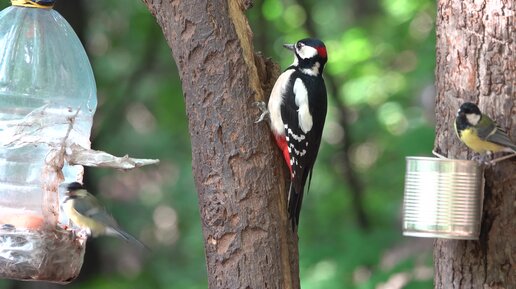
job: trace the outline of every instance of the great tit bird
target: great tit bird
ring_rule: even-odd
[[[516,145],[508,136],[504,131],[499,128],[493,120],[486,115],[482,114],[478,106],[470,102],[466,102],[461,105],[457,113],[455,123],[455,131],[460,140],[467,146],[474,151],[481,154],[501,152],[511,152],[516,153]]]
[[[95,197],[86,190],[83,185],[77,182],[71,182],[67,187],[66,197],[63,203],[63,209],[72,222],[83,230],[89,235],[93,237],[104,235],[114,236],[142,248],[148,249],[147,247],[133,236],[121,229],[115,220],[106,210]]]

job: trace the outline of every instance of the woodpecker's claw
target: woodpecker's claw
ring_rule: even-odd
[[[258,123],[264,120],[269,114],[269,112],[266,103],[262,101],[258,101],[260,102],[254,102],[253,104],[258,107],[261,112],[261,114],[259,118],[254,122],[257,123]]]

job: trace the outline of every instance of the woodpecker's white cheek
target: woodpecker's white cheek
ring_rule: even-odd
[[[268,109],[270,114],[271,122],[271,128],[274,133],[278,135],[283,135],[284,133],[283,121],[281,115],[281,106],[283,102],[283,96],[285,93],[286,85],[291,75],[295,70],[291,69],[284,72],[280,75],[273,88],[269,100],[268,105]]]
[[[304,45],[299,49],[296,47],[297,54],[303,59],[306,59],[311,58],[317,55],[318,54],[317,49],[314,48],[306,45]]]
[[[467,121],[473,126],[475,126],[479,123],[481,116],[482,115],[474,114],[466,114]]]
[[[312,129],[313,123],[312,117],[309,111],[308,96],[307,90],[304,84],[301,79],[297,79],[294,84],[293,90],[295,95],[295,100],[296,104],[299,108],[298,109],[298,113],[299,125],[302,131],[306,133]]]

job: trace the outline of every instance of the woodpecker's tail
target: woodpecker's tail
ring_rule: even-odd
[[[291,220],[292,224],[292,229],[295,231],[298,226],[299,222],[300,214],[304,193],[304,189],[307,179],[308,181],[308,185],[307,194],[309,192],[312,176],[312,171],[310,167],[309,169],[304,171],[301,178],[292,178],[289,190],[288,199],[288,208],[289,216]]]
[[[292,182],[291,182],[289,190],[288,199],[288,210],[289,216],[291,220],[292,226],[292,231],[296,231],[299,221],[300,213],[302,204],[303,196],[303,187],[301,187],[297,192],[296,187]]]

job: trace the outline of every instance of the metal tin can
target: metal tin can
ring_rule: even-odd
[[[408,236],[475,240],[479,238],[482,210],[484,181],[483,176],[483,167],[474,161],[464,160],[442,159],[427,157],[406,157],[406,170],[403,209],[403,235]]]

